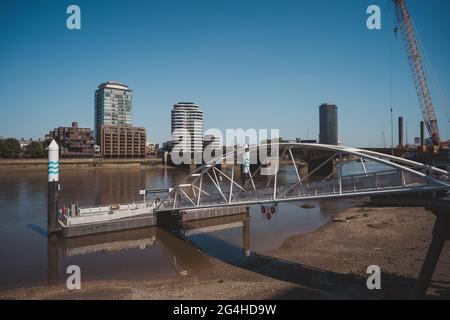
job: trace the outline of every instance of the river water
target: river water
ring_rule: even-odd
[[[65,283],[67,266],[75,264],[81,267],[83,281],[96,280],[146,280],[188,275],[212,266],[212,259],[221,259],[225,261],[238,261],[245,258],[244,249],[262,253],[275,249],[290,236],[310,232],[324,225],[338,210],[353,206],[358,200],[308,202],[316,207],[309,209],[302,208],[302,203],[280,204],[277,211],[269,221],[260,211],[260,206],[250,207],[250,219],[245,228],[239,225],[231,224],[229,228],[211,227],[184,233],[187,240],[156,227],[69,239],[48,240],[46,233],[47,217],[47,169],[0,168],[0,290],[18,287],[27,287],[52,283]],[[139,194],[140,189],[172,186],[189,172],[179,169],[156,167],[141,167],[137,168],[61,168],[61,203],[78,202],[80,206],[130,202],[142,200]],[[249,248],[244,248],[244,232],[249,237]]]

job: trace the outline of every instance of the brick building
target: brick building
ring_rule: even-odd
[[[146,141],[147,133],[145,128],[137,127],[114,125],[101,125],[101,156],[104,158],[145,158],[146,152]]]
[[[59,127],[49,132],[49,134],[45,136],[45,145],[48,146],[53,139],[58,143],[61,157],[70,158],[89,158],[94,156],[94,136],[92,130],[89,128],[79,128],[77,122],[72,122],[72,127]]]

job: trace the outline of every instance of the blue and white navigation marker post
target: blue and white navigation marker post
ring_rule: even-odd
[[[59,196],[59,147],[55,140],[52,140],[48,148],[48,236],[58,231],[57,221]]]

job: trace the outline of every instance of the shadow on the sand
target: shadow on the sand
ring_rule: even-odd
[[[253,253],[249,257],[245,256],[242,248],[218,238],[208,234],[202,234],[200,239],[188,239],[191,243],[210,256],[226,263],[278,280],[298,285],[297,287],[271,297],[275,299],[410,299],[417,279],[382,272],[381,282],[382,290],[368,290],[366,285],[367,277],[354,274],[344,274],[316,268],[282,259]],[[434,292],[440,296],[428,296],[424,298],[447,298],[450,292],[448,288],[441,287]]]

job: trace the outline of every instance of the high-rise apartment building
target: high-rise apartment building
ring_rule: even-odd
[[[100,153],[103,158],[144,158],[146,153],[146,139],[147,133],[145,128],[137,127],[132,127],[132,90],[126,85],[116,81],[108,81],[99,85],[95,93],[95,130],[96,142],[100,147]]]
[[[194,153],[203,151],[203,112],[198,105],[191,102],[181,102],[174,105],[172,112],[172,121],[171,125],[172,135],[175,134],[177,139],[172,141],[174,146],[181,149],[183,153],[187,152]]]
[[[319,123],[320,128],[319,139],[319,143],[321,144],[338,145],[338,124],[337,107],[335,104],[325,103],[319,106],[319,112]]]
[[[132,126],[132,92],[127,85],[116,81],[108,81],[99,85],[95,93],[95,131],[96,143],[101,146],[101,129],[102,125]]]

